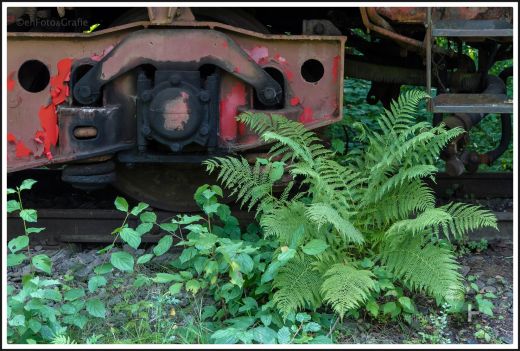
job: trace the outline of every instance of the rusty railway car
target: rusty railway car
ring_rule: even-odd
[[[211,156],[239,152],[252,157],[266,151],[259,138],[236,121],[235,116],[246,111],[282,114],[317,130],[343,119],[344,79],[361,78],[373,82],[366,103],[382,102],[386,107],[404,84],[437,88],[437,96],[428,103],[436,121],[471,129],[490,113],[501,113],[502,137],[497,148],[482,155],[465,150],[465,138],[454,141],[443,154],[448,170],[454,174],[476,170],[481,163],[492,163],[510,144],[512,103],[506,99],[504,82],[512,75],[512,69],[504,70],[498,77],[487,75],[494,62],[513,58],[513,9],[505,7],[490,8],[476,7],[417,8],[412,7],[272,8],[185,8],[165,7],[133,8],[48,8],[10,7],[7,14],[7,122],[7,155],[8,173],[44,166],[62,169],[62,180],[86,189],[112,184],[129,195],[163,209],[190,209],[193,190],[208,177],[200,168],[200,161]],[[463,52],[463,44],[478,49],[478,64]],[[436,37],[448,38],[449,47],[436,45]],[[99,24],[94,32],[87,29]]]

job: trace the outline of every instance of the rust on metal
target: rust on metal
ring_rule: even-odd
[[[205,46],[194,45],[184,38],[180,51],[157,47],[162,43],[169,43],[168,38],[159,36],[154,38],[156,45],[151,46],[144,41],[139,50],[130,44],[127,53],[147,53],[161,60],[167,54],[173,61],[177,61],[176,53],[182,58],[186,51],[203,54],[205,50],[221,57],[226,55],[233,64],[229,71],[222,74],[220,91],[221,101],[220,146],[233,150],[244,150],[262,145],[257,136],[245,130],[236,123],[235,118],[239,112],[253,110],[253,88],[237,77],[250,74],[254,66],[275,68],[283,73],[286,84],[285,93],[286,107],[275,111],[281,114],[287,113],[287,107],[300,108],[296,120],[304,113],[303,119],[309,121],[306,126],[310,129],[325,126],[341,119],[343,106],[343,68],[345,37],[338,36],[294,35],[267,35],[214,22],[200,22],[176,20],[170,24],[162,25],[157,29],[172,28],[212,29],[225,34],[231,41],[221,40],[214,46],[215,41],[207,40]],[[28,92],[18,84],[16,74],[13,75],[12,90],[7,90],[8,104],[8,132],[15,136],[18,143],[19,155],[24,155],[24,159],[16,158],[16,143],[8,142],[8,172],[41,166],[51,163],[68,162],[75,159],[74,154],[61,139],[57,148],[58,129],[54,127],[57,116],[55,108],[41,109],[53,105],[52,101],[61,105],[69,105],[68,78],[70,71],[65,74],[57,65],[64,58],[75,60],[93,57],[101,62],[112,54],[111,47],[115,47],[133,32],[143,28],[156,29],[149,21],[140,21],[90,33],[65,33],[9,32],[7,47],[7,72],[16,72],[22,63],[30,59],[37,59],[49,68],[50,76],[57,80],[53,87],[37,92]],[[317,60],[323,65],[324,75],[317,83],[307,83],[300,73],[303,63],[311,59]],[[236,63],[237,57],[230,55],[230,44],[236,45],[246,53],[246,60]],[[106,67],[105,74],[114,74],[127,58],[121,57],[120,61]],[[126,76],[120,76],[110,83],[114,86],[131,85],[132,81]],[[250,58],[247,52],[252,53],[259,63]],[[293,107],[294,98],[298,98],[298,104]],[[41,113],[44,127],[40,121]],[[269,113],[274,111],[264,110]]]

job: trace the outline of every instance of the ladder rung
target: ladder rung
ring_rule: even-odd
[[[442,94],[433,98],[432,105],[432,112],[439,113],[513,113],[513,105],[512,100],[507,100],[506,95],[486,94]]]
[[[448,37],[513,37],[513,29],[511,23],[499,20],[442,20],[432,24],[432,36],[435,37],[443,36]]]

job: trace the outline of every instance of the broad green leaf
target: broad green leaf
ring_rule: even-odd
[[[310,322],[306,324],[305,324],[303,328],[303,331],[306,332],[317,332],[321,330],[321,326],[317,323],[315,322]]]
[[[153,227],[153,223],[142,223],[138,225],[135,230],[139,235],[139,236],[143,236],[145,234],[150,232],[150,231]]]
[[[279,345],[280,344],[289,344],[291,340],[292,334],[289,329],[289,328],[285,326],[278,330],[277,337]]]
[[[137,264],[144,264],[150,261],[154,256],[153,254],[145,254],[141,256],[137,259]]]
[[[23,249],[29,245],[29,237],[25,235],[24,235],[14,238],[8,242],[8,246],[9,250],[13,253],[15,253],[20,250]]]
[[[237,271],[233,270],[229,273],[230,281],[231,283],[240,287],[242,287],[244,280],[240,271]]]
[[[410,313],[414,311],[414,306],[412,301],[409,297],[403,296],[398,298],[398,302],[399,302],[406,312],[410,312]]]
[[[7,188],[6,191],[7,191],[7,195],[13,194],[17,193],[15,192],[17,191],[11,188]]]
[[[173,281],[177,281],[178,282],[183,280],[181,276],[179,274],[161,273],[157,273],[155,277],[152,280],[156,283],[168,283]]]
[[[186,291],[191,291],[194,296],[200,288],[200,282],[194,279],[190,280],[185,283],[185,287]]]
[[[102,276],[94,276],[90,278],[88,282],[88,288],[91,293],[96,291],[99,287],[105,286],[107,284],[107,280]]]
[[[85,296],[85,292],[83,288],[74,288],[76,289],[72,289],[64,293],[64,300],[67,301],[73,301]]]
[[[34,267],[40,270],[49,274],[51,274],[51,268],[52,264],[51,260],[47,255],[41,254],[37,255],[32,258],[32,263]]]
[[[44,289],[43,292],[43,298],[50,300],[57,301],[57,302],[62,301],[62,297],[61,293],[57,290],[51,289]]]
[[[25,325],[25,316],[23,315],[16,315],[10,320],[8,322],[9,325],[14,327],[17,326],[21,326]]]
[[[493,311],[493,307],[494,307],[492,302],[488,300],[484,299],[479,299],[478,301],[477,299],[478,309],[479,311],[489,316],[493,316],[494,315]]]
[[[378,316],[379,310],[379,305],[373,300],[371,300],[367,302],[366,307],[367,311],[369,311],[371,315],[375,318]]]
[[[94,268],[94,272],[99,275],[102,275],[111,272],[113,269],[113,267],[111,263],[104,263]]]
[[[278,255],[277,259],[282,262],[286,262],[293,258],[295,256],[296,252],[296,250],[292,248],[287,248],[286,246],[283,248],[286,248],[284,251],[282,247],[282,252]]]
[[[20,209],[20,205],[18,201],[16,200],[8,200],[6,204],[7,209],[7,213],[11,213],[15,211]]]
[[[134,249],[138,248],[141,242],[141,238],[138,232],[131,228],[125,227],[127,228],[123,228],[120,234],[121,239]]]
[[[110,261],[113,266],[118,269],[122,271],[129,272],[133,271],[134,261],[134,259],[132,255],[126,252],[120,251],[121,252],[116,252],[111,254]]]
[[[125,198],[117,196],[114,202],[114,204],[117,210],[124,212],[128,212],[128,203]]]
[[[272,316],[271,314],[267,314],[265,315],[261,315],[260,317],[261,321],[264,325],[265,326],[269,326],[271,324],[272,320]]]
[[[215,244],[218,238],[216,235],[209,233],[202,233],[196,241],[195,247],[199,250],[208,250],[212,248]]]
[[[139,288],[145,285],[150,285],[150,284],[152,280],[148,277],[141,274],[134,280],[133,285],[134,287]]]
[[[131,210],[131,214],[135,216],[139,215],[143,210],[149,207],[149,205],[145,203],[141,202],[139,202],[138,205],[137,205]]]
[[[162,255],[168,251],[172,245],[173,241],[173,237],[170,235],[165,235],[165,236],[161,238],[157,244],[153,249],[153,253],[157,256],[161,256]]]
[[[19,254],[8,254],[7,257],[7,266],[10,267],[16,266],[20,264],[27,258],[25,254],[21,253]]]
[[[83,329],[88,321],[88,319],[86,316],[82,315],[72,315],[64,317],[63,321],[68,324],[76,326],[81,329]]]
[[[277,332],[270,328],[264,326],[260,326],[253,329],[253,339],[259,343],[264,344],[276,344],[277,342],[277,336],[278,336]]]
[[[328,246],[328,244],[324,241],[320,239],[313,239],[308,243],[304,246],[302,248],[303,252],[308,255],[317,255],[323,252]]]
[[[306,322],[310,320],[311,320],[311,316],[309,314],[305,313],[301,312],[303,313],[297,313],[295,317],[296,321],[297,321],[301,323]]]
[[[159,227],[164,230],[168,232],[174,232],[178,229],[179,225],[176,223],[161,223],[163,224],[159,224]]]
[[[203,209],[204,213],[209,214],[217,213],[217,211],[220,206],[220,204],[218,203],[214,203],[212,204],[207,204],[203,205]]]
[[[190,247],[188,248],[183,250],[183,251],[179,257],[180,262],[183,263],[187,262],[188,261],[197,255],[198,253],[197,249],[193,248],[194,247]]]
[[[147,211],[148,212],[143,212],[140,216],[140,218],[141,222],[146,223],[155,223],[157,219],[156,213]]]
[[[340,139],[334,138],[331,142],[331,146],[333,150],[341,154],[345,153],[346,145],[344,141]]]
[[[105,318],[106,312],[105,306],[103,302],[99,299],[98,298],[94,298],[87,301],[86,305],[86,309],[89,314],[95,317],[101,318]]]
[[[278,162],[273,162],[272,167],[269,174],[269,179],[270,177],[271,182],[275,182],[282,178],[282,177],[284,173],[284,162],[282,162],[276,161]]]
[[[179,293],[182,287],[183,283],[173,283],[169,288],[169,292],[171,295],[175,295]]]
[[[234,328],[228,328],[224,329],[221,329],[212,334],[210,338],[215,340],[215,344],[233,344],[237,343],[239,339],[238,340],[237,333],[238,335],[238,330]]]
[[[20,191],[25,190],[30,190],[35,183],[37,183],[37,181],[32,179],[27,179],[23,181],[19,188]]]
[[[253,270],[254,266],[254,262],[252,258],[248,254],[242,253],[241,253],[237,255],[235,259],[237,263],[238,263],[240,267],[240,271],[245,274],[249,274]]]
[[[29,330],[30,329],[31,329],[33,333],[38,333],[42,326],[40,322],[38,320],[31,318],[28,323]]]
[[[40,228],[30,227],[26,229],[26,233],[28,234],[35,233],[39,233],[47,228]]]
[[[37,214],[36,210],[30,209],[23,209],[25,210],[21,210],[19,214],[20,218],[27,222],[37,222]]]

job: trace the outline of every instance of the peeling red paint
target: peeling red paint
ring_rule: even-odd
[[[111,51],[114,47],[114,45],[108,46],[110,47],[105,48],[101,54],[94,53],[91,57],[92,60],[97,62],[98,61],[99,61]]]
[[[313,111],[311,107],[305,107],[302,113],[299,118],[299,121],[302,123],[308,123],[313,121]]]
[[[50,83],[51,89],[50,93],[52,98],[52,102],[54,105],[58,105],[64,102],[68,94],[68,84],[65,83],[70,76],[71,67],[73,60],[70,58],[66,58],[59,61],[57,65],[58,72],[56,76],[51,77]]]
[[[340,56],[338,55],[333,58],[332,72],[334,79],[334,81],[337,81],[338,77],[338,72],[340,61]]]
[[[252,59],[258,64],[266,64],[269,56],[268,49],[269,48],[261,46],[257,46],[250,50],[245,49],[245,50],[251,58]]]
[[[56,106],[64,102],[70,93],[67,81],[70,79],[70,73],[73,60],[72,58],[64,58],[57,63],[57,74],[50,79],[50,92],[51,100],[49,104],[41,106],[38,115],[40,121],[40,125],[43,130],[36,131],[33,140],[38,144],[43,144],[43,151],[40,151],[50,160],[54,159],[51,150],[51,146],[57,146],[59,130]]]
[[[8,75],[7,82],[7,90],[10,91],[14,90],[15,85],[16,81],[14,80],[14,76],[16,72],[14,71]]]
[[[45,133],[41,132],[36,132],[36,133],[40,139],[43,139],[45,152],[50,151],[50,146],[56,146],[58,138],[58,132],[59,128],[57,122],[56,107],[52,104],[45,107],[43,105],[40,109],[39,114],[40,123]]]
[[[224,48],[228,48],[228,43],[225,41],[222,42],[222,47]]]
[[[237,133],[237,123],[236,119],[237,111],[238,106],[244,105],[246,102],[246,92],[245,87],[242,83],[237,83],[232,89],[230,93],[225,96],[220,103],[220,135],[222,139],[228,141],[236,139]]]
[[[300,101],[298,97],[294,97],[290,99],[290,102],[291,106],[297,106],[295,105],[299,104]]]
[[[276,61],[277,61],[282,64],[284,64],[288,61],[278,53],[274,55],[274,57]]]
[[[24,141],[18,140],[20,141],[16,142],[16,154],[15,154],[17,158],[21,158],[28,157],[33,152],[28,148],[27,148],[23,142]]]
[[[285,70],[284,71],[288,80],[291,81],[292,81],[294,76],[293,72],[287,69]]]
[[[233,72],[238,73],[240,73],[240,68],[237,66],[235,66]]]
[[[16,138],[13,134],[9,132],[7,135],[7,141],[10,142],[14,143],[16,142]]]

